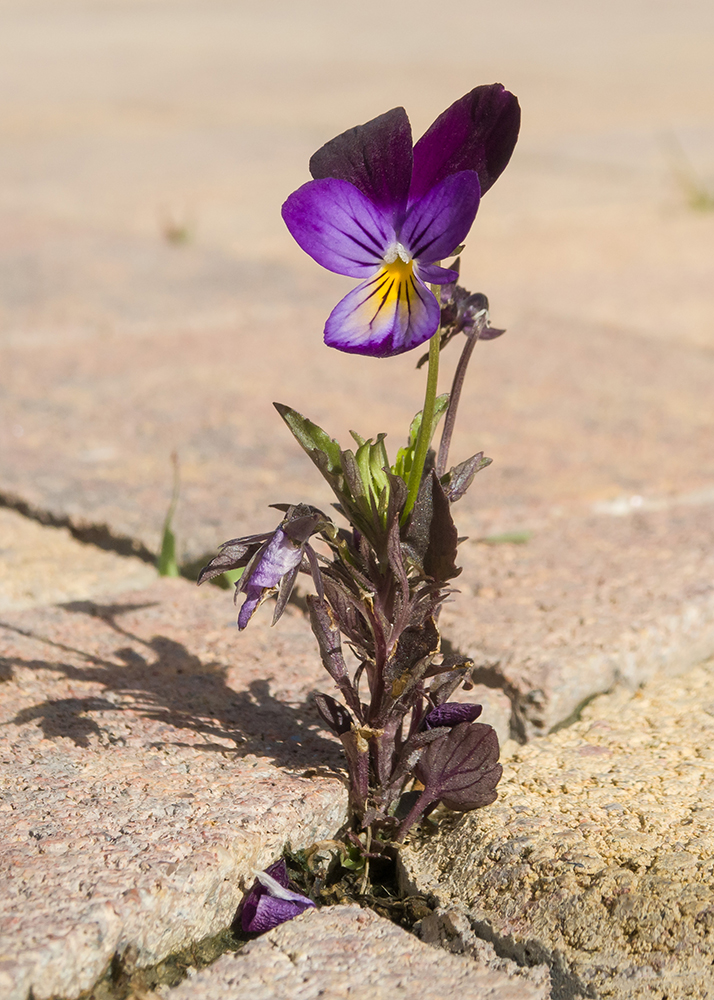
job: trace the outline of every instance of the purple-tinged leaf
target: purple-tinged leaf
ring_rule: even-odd
[[[472,722],[482,714],[482,705],[470,703],[450,703],[440,705],[427,714],[424,721],[424,727],[428,730],[440,727],[447,727],[452,728],[458,724]]]
[[[448,734],[448,728],[423,730],[413,734],[405,742],[399,753],[399,757],[391,775],[391,784],[394,789],[402,785],[406,777],[412,775],[420,757],[428,745]]]
[[[458,100],[440,115],[415,145],[410,201],[423,197],[432,187],[445,177],[467,169],[478,173],[482,196],[488,190],[508,164],[517,140],[520,126],[520,109],[517,99],[500,84],[479,86]]]
[[[340,739],[345,750],[350,778],[350,801],[352,807],[358,815],[362,815],[365,809],[369,792],[369,745],[367,741],[358,730],[352,729],[351,731],[340,734]]]
[[[220,551],[201,571],[197,580],[197,586],[228,571],[245,567],[261,547],[271,537],[272,532],[226,541],[220,547]]]
[[[353,720],[348,710],[333,698],[324,694],[319,693],[314,695],[314,700],[319,715],[331,731],[338,736],[350,731],[353,727]]]
[[[341,471],[339,443],[333,439],[320,427],[293,409],[284,404],[273,402],[274,406],[298,442],[308,455],[316,462],[316,453],[324,456],[327,462],[326,471],[333,475],[339,475]]]
[[[499,747],[497,735],[492,727],[479,723],[459,723],[443,739],[430,744],[418,762],[416,768],[416,776],[424,785],[423,797],[431,802],[439,800],[448,808],[458,811],[467,811],[484,806],[496,800],[497,794],[495,790],[502,773],[502,766],[498,763]]]
[[[465,690],[470,679],[469,671],[473,666],[473,661],[465,661],[456,668],[441,673],[433,679],[429,689],[429,699],[436,707],[446,703],[455,690],[463,684]]]
[[[452,468],[442,481],[442,485],[446,496],[451,503],[456,502],[466,493],[477,473],[492,463],[492,459],[484,457],[483,451]]]
[[[391,110],[362,125],[349,129],[328,142],[313,155],[310,161],[310,171],[314,179],[337,178],[351,183],[384,210],[394,212],[396,225],[400,221],[406,204],[412,172],[412,138],[411,127],[405,110],[400,107]]]
[[[484,341],[490,341],[496,339],[504,334],[507,330],[492,327],[487,324],[481,331],[479,335],[479,340]]]
[[[271,624],[274,626],[282,616],[295,584],[300,567],[298,564],[290,571],[282,577],[279,583],[276,603]]]
[[[312,631],[317,640],[322,662],[342,693],[347,703],[361,722],[361,709],[359,700],[349,678],[342,650],[340,628],[329,605],[324,601],[309,594],[307,601]],[[344,729],[334,729],[338,736]],[[328,717],[322,715],[326,722],[330,724]],[[315,697],[328,697],[320,695]]]
[[[425,575],[440,583],[458,575],[462,571],[456,565],[458,533],[451,517],[449,501],[436,474],[432,471],[422,482],[409,524],[406,542]]]
[[[428,678],[442,676],[448,673],[455,673],[464,678],[466,671],[472,669],[474,665],[473,660],[465,657],[461,654],[451,654],[445,656],[440,663],[431,665],[425,676]],[[439,704],[447,699],[443,698],[435,703]]]
[[[391,696],[396,700],[412,687],[425,673],[433,656],[438,652],[440,640],[439,632],[433,617],[429,617],[419,625],[405,628],[399,639],[391,661],[385,673],[385,681],[391,684]],[[421,671],[417,668],[422,667]]]

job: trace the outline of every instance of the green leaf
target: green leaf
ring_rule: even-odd
[[[326,471],[333,475],[341,473],[340,448],[338,442],[333,439],[320,427],[288,406],[278,403],[273,403],[276,409],[287,425],[298,442],[324,474],[324,470],[315,458],[314,451],[323,454],[327,457]]]
[[[413,419],[410,426],[408,445],[398,450],[396,459],[392,472],[407,482],[413,463],[422,417],[421,409]],[[448,407],[450,394],[446,393],[436,397],[431,430],[429,438],[430,445],[439,422]]]
[[[171,456],[173,468],[173,487],[171,499],[163,527],[161,547],[157,562],[157,570],[159,575],[163,577],[177,577],[181,575],[176,556],[176,538],[172,528],[172,522],[179,496],[180,490],[179,464],[177,455],[174,451]]]
[[[171,528],[169,518],[164,525],[161,548],[157,563],[157,569],[160,576],[165,577],[176,577],[180,576],[180,571],[176,557],[176,541],[174,533]]]

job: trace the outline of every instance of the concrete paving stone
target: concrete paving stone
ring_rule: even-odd
[[[525,964],[546,961],[551,969],[554,1000],[590,997],[612,1000],[703,1000],[714,995],[712,916],[714,909],[714,841],[712,834],[714,775],[712,764],[714,660],[678,678],[663,676],[633,694],[621,689],[593,701],[574,725],[526,746],[508,745],[497,803],[440,828],[436,834],[417,837],[403,851],[404,879],[412,891],[434,894],[441,908],[441,926],[427,926],[429,939],[449,938],[457,946],[464,919],[476,936],[493,942],[498,953]]]
[[[100,978],[113,956],[130,949],[139,966],[154,964],[169,953],[229,926],[246,882],[280,854],[287,840],[300,847],[333,836],[347,815],[338,744],[322,734],[308,694],[323,681],[308,626],[300,612],[289,606],[277,632],[270,632],[266,614],[239,638],[229,596],[210,587],[199,590],[184,580],[162,580],[145,589],[98,602],[74,601],[61,606],[4,613],[0,629],[2,794],[0,800],[0,994],[4,1000],[77,996]]]
[[[1,612],[32,606],[93,598],[107,594],[116,594],[123,590],[136,590],[153,583],[158,575],[155,568],[134,558],[123,557],[74,540],[67,529],[43,526],[14,511],[0,508],[0,608]]]
[[[459,523],[472,537],[463,547],[463,574],[454,583],[461,592],[444,609],[439,625],[450,644],[476,662],[475,679],[501,690],[512,700],[512,733],[522,740],[542,735],[571,716],[590,697],[608,690],[619,681],[634,688],[660,671],[672,676],[714,654],[714,523],[712,503],[689,503],[683,501],[652,510],[633,507],[623,517],[603,513],[580,518],[554,516],[522,522],[519,526],[534,531],[528,543],[489,545],[479,541],[478,524]],[[509,525],[500,511],[486,529],[499,532]]]
[[[103,525],[108,537],[133,539],[156,552],[171,491],[171,452],[178,451],[182,472],[182,490],[175,523],[182,558],[198,559],[228,538],[264,529],[277,522],[269,503],[306,501],[328,508],[333,496],[271,407],[271,400],[287,401],[348,445],[350,426],[369,436],[386,430],[392,456],[403,442],[410,417],[421,405],[423,374],[414,372],[412,357],[379,361],[332,353],[319,344],[317,318],[311,329],[307,318],[292,310],[293,322],[234,330],[205,330],[165,336],[107,334],[100,338],[18,343],[4,348],[0,377],[3,465],[0,491],[8,503],[21,503],[81,530]],[[535,508],[559,506],[580,513],[591,504],[634,494],[656,499],[713,488],[711,386],[714,382],[714,355],[672,344],[657,344],[620,333],[542,322],[479,347],[452,452],[455,462],[481,449],[495,459],[461,504],[461,517],[505,508],[513,521]]]
[[[421,943],[412,935],[370,911],[351,905],[310,911],[254,940],[238,953],[223,955],[215,964],[161,995],[168,1000],[220,1000],[240,994],[256,1000],[316,1000],[321,997],[361,1000],[390,1000],[418,996],[428,1000],[547,1000],[550,994],[547,970],[532,970],[530,975],[510,974],[483,967],[466,957],[450,955]]]

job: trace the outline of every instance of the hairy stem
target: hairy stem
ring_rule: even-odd
[[[443,476],[446,470],[451,440],[456,420],[457,411],[468,365],[474,348],[487,321],[487,314],[485,313],[476,320],[472,333],[468,336],[455,372],[442,434],[435,470],[438,477]]]
[[[413,463],[408,480],[408,494],[402,515],[401,522],[405,522],[413,507],[418,494],[430,442],[431,428],[434,414],[438,377],[441,336],[441,326],[440,323],[429,343],[429,356],[426,389],[424,403]],[[431,289],[435,296],[439,305],[441,300],[441,286],[432,284]]]

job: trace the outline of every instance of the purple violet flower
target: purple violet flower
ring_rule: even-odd
[[[285,519],[274,532],[233,539],[223,544],[220,552],[200,573],[197,581],[199,585],[229,570],[244,568],[242,576],[236,583],[236,600],[239,592],[246,595],[238,617],[238,629],[244,630],[257,608],[269,595],[277,590],[277,601],[272,624],[280,618],[288,601],[305,555],[318,592],[322,598],[322,585],[315,553],[308,540],[326,525],[325,515],[314,507],[300,504],[288,506]],[[285,505],[276,505],[281,509],[286,510]]]
[[[292,919],[307,908],[315,907],[315,903],[309,898],[290,890],[286,865],[283,858],[262,872],[256,873],[256,879],[251,889],[244,899],[241,910],[241,925],[244,932],[251,933],[263,933],[282,923]]]
[[[403,107],[394,109],[331,140],[312,156],[309,168],[314,179],[289,196],[282,209],[283,220],[300,246],[321,265],[339,274],[364,279],[334,308],[325,325],[325,344],[346,352],[385,357],[403,353],[429,340],[439,326],[440,306],[426,283],[442,285],[456,281],[457,272],[439,266],[440,260],[453,254],[472,226],[481,196],[491,186],[508,163],[518,135],[521,112],[516,98],[499,84],[475,88],[441,114],[413,148],[410,122]]]

